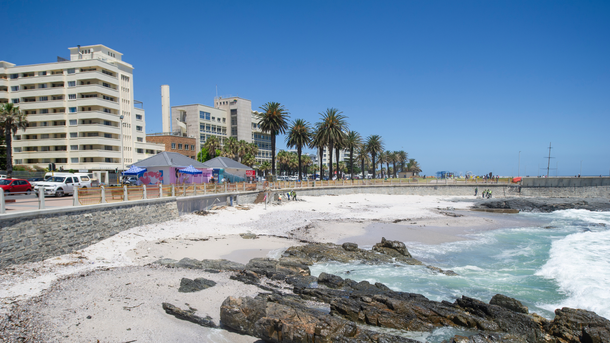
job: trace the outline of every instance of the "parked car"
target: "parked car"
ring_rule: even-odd
[[[29,178],[28,181],[32,187],[35,187],[38,182],[41,182],[45,180],[44,178],[40,177],[36,178]]]
[[[135,176],[128,176],[123,178],[123,184],[128,185],[136,185],[138,180],[139,179]]]
[[[75,185],[80,187],[80,180],[78,176],[74,176],[70,174],[72,176],[53,176],[46,179],[46,181],[40,182],[34,187],[34,190],[37,195],[43,191],[45,196],[49,195],[53,195],[57,197],[61,197],[65,195],[72,194],[74,193],[74,187]]]
[[[4,192],[5,195],[12,193],[29,195],[32,191],[32,187],[28,181],[23,179],[0,179],[0,187]]]
[[[47,172],[45,175],[45,181],[52,177],[72,177],[74,184],[80,188],[86,188],[95,187],[99,186],[99,181],[93,177],[93,173],[79,173],[57,172]]]

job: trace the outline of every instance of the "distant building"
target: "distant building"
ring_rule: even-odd
[[[171,106],[171,114],[173,131],[189,136],[193,136],[196,140],[196,151],[198,152],[209,137],[217,136],[222,148],[229,137],[234,137],[238,140],[243,140],[249,143],[256,143],[259,149],[256,159],[257,164],[267,161],[271,161],[271,142],[270,135],[262,132],[258,124],[259,120],[256,111],[252,111],[250,100],[237,97],[216,97],[214,101],[214,107],[198,104]]]
[[[164,150],[162,145],[146,142],[145,125],[145,113],[141,102],[134,100],[133,66],[123,61],[121,53],[103,45],[69,47],[70,59],[58,58],[57,62],[20,66],[0,60],[0,103],[12,102],[28,115],[29,127],[25,130],[18,130],[13,140],[13,164],[18,165],[45,167],[50,163],[55,163],[57,168],[81,170],[106,170],[123,169],[127,166]]]
[[[147,141],[153,143],[164,144],[165,151],[170,152],[176,152],[193,159],[197,159],[198,150],[196,150],[196,145],[197,143],[195,137],[186,137],[180,134],[176,133],[171,133],[159,133],[147,134]]]

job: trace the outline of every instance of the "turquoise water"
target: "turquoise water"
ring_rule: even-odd
[[[394,290],[422,294],[432,300],[445,300],[453,302],[457,298],[465,295],[488,302],[494,294],[500,293],[516,298],[529,307],[530,311],[552,319],[554,309],[566,306],[591,310],[610,319],[610,212],[592,212],[584,210],[566,210],[545,214],[515,214],[525,219],[545,221],[552,228],[535,227],[512,228],[488,231],[468,236],[469,240],[435,245],[429,245],[405,242],[412,255],[425,263],[455,271],[460,276],[447,276],[430,271],[424,267],[396,265],[374,266],[355,264],[317,264],[310,269],[315,277],[324,271],[357,281],[382,282]],[[450,332],[438,336],[448,336]]]

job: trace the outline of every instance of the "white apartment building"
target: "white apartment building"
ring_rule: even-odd
[[[28,115],[29,127],[25,130],[18,130],[13,141],[13,164],[18,165],[47,167],[48,163],[55,163],[57,168],[81,170],[105,170],[124,169],[133,163],[165,150],[162,144],[146,143],[145,113],[141,102],[134,100],[133,77],[133,66],[123,61],[121,53],[103,45],[69,47],[70,56],[69,60],[58,57],[58,62],[18,66],[12,63],[0,61],[0,103],[12,102]]]
[[[271,160],[271,144],[270,135],[262,132],[258,123],[257,111],[252,111],[250,100],[237,97],[215,97],[213,107],[198,104],[175,106],[171,107],[173,131],[177,131],[189,137],[195,137],[197,142],[196,146],[198,152],[209,136],[217,136],[222,147],[228,137],[234,137],[238,140],[243,140],[249,143],[255,142],[259,148],[256,158],[256,164]]]
[[[340,162],[347,162],[349,159],[350,154],[349,150],[339,150],[340,154],[339,159]],[[323,164],[328,165],[329,163],[329,158],[328,147],[325,147],[323,152],[322,161]],[[313,162],[319,165],[319,160],[320,158],[319,153],[319,149],[316,149],[316,154]],[[332,163],[336,163],[336,150],[334,150],[333,153],[333,159]]]

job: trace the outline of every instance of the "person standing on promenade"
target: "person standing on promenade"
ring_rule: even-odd
[[[474,196],[476,197],[478,192],[478,187],[475,188],[475,192]]]

